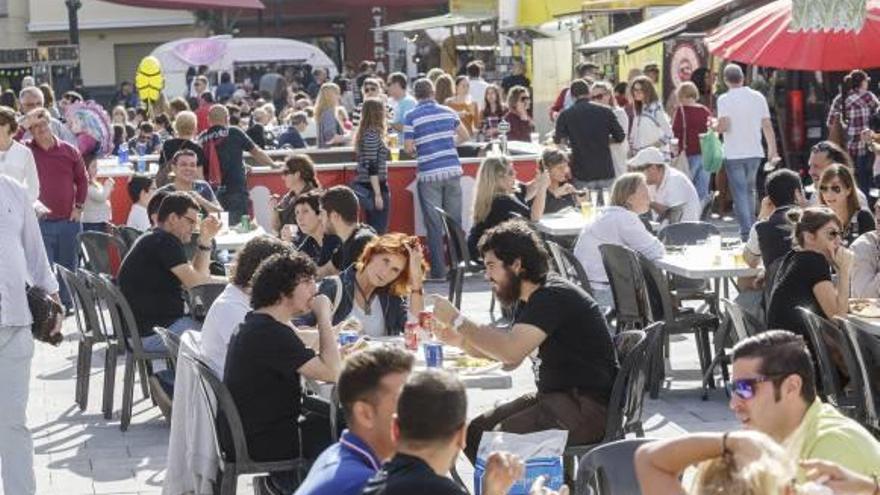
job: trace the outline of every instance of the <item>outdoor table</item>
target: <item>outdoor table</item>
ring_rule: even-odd
[[[729,285],[727,281],[732,278],[757,276],[760,268],[751,268],[743,261],[738,261],[736,255],[741,249],[722,249],[716,254],[702,246],[695,246],[693,250],[686,248],[683,252],[669,253],[654,262],[657,266],[669,273],[692,279],[714,281],[714,293],[719,296],[723,286],[724,297],[729,298]]]
[[[868,318],[849,314],[846,318],[852,325],[850,326],[856,330],[856,340],[867,372],[869,385],[871,388],[877,408],[880,409],[880,318]]]
[[[216,244],[216,249],[220,250],[237,251],[250,240],[256,237],[267,234],[262,227],[258,226],[256,228],[246,233],[240,233],[233,230],[227,230],[216,235],[214,239]]]
[[[583,228],[594,219],[598,209],[595,207],[589,210],[589,214],[585,215],[579,210],[571,209],[566,209],[559,212],[544,215],[535,224],[538,231],[552,237],[567,237],[578,236]],[[651,228],[656,232],[659,228],[661,223],[650,221]]]

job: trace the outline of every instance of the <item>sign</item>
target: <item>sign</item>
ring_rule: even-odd
[[[373,41],[373,59],[376,63],[376,73],[385,73],[386,61],[385,33],[376,29],[372,29]],[[385,9],[382,7],[371,7],[371,19],[373,28],[379,28],[385,24]]]
[[[790,24],[790,31],[860,31],[864,25],[867,13],[867,0],[792,0],[792,16]]]
[[[0,65],[20,66],[41,63],[65,63],[76,64],[79,60],[79,48],[75,45],[60,45],[58,46],[51,46],[0,50]]]
[[[705,46],[700,39],[693,37],[680,37],[668,40],[664,44],[664,55],[665,61],[663,73],[663,85],[666,97],[675,90],[684,82],[693,80],[694,73],[703,74],[708,68],[708,58]],[[707,89],[703,87],[705,81],[694,81],[702,94]]]

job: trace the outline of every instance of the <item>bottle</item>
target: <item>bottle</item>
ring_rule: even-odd
[[[137,172],[142,173],[146,171],[146,160],[145,155],[146,149],[146,145],[142,143],[137,143],[136,147],[138,156],[137,161]]]
[[[127,167],[130,166],[129,159],[129,151],[127,143],[124,142],[119,145],[117,157],[118,157],[118,162],[119,166]]]

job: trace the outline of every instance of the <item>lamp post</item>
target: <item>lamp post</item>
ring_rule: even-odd
[[[69,30],[69,44],[77,46],[77,62],[74,67],[73,80],[73,84],[75,88],[81,85],[81,79],[79,58],[80,54],[79,47],[79,37],[78,10],[81,8],[82,4],[81,0],[64,0],[68,10]]]

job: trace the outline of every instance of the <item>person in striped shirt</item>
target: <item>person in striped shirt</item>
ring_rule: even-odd
[[[389,216],[390,198],[387,179],[387,160],[389,156],[389,150],[384,141],[386,133],[386,114],[384,102],[378,98],[366,98],[362,105],[363,117],[355,138],[355,146],[358,164],[352,188],[366,214],[366,223],[375,229],[378,234],[384,234],[387,230]]]
[[[463,172],[456,147],[457,143],[465,141],[470,138],[468,131],[462,126],[457,113],[448,107],[438,104],[434,96],[434,86],[429,79],[422,78],[414,83],[414,95],[419,104],[404,116],[404,144],[406,152],[416,155],[418,164],[417,179],[418,197],[424,217],[431,260],[430,279],[445,279],[447,267],[444,255],[443,220],[434,207],[439,207],[460,224],[462,215],[462,192],[460,179]]]

